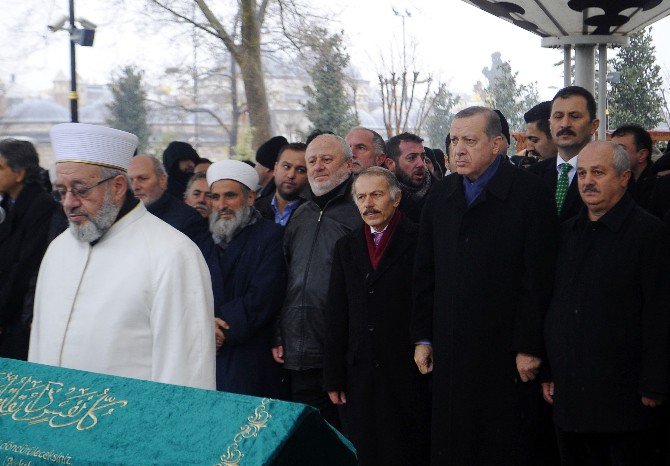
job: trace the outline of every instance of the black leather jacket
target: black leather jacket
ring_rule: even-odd
[[[325,310],[335,243],[338,239],[362,225],[361,216],[350,195],[352,176],[347,181],[336,187],[337,193],[325,206],[323,210],[310,198],[298,208],[286,228],[284,239],[284,251],[288,266],[288,282],[286,296],[280,319],[280,333],[274,345],[284,344],[284,367],[293,370],[302,370],[323,367],[323,346],[325,327]]]

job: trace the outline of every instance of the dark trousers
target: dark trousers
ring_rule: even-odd
[[[304,403],[318,409],[321,413],[324,419],[337,429],[341,429],[341,425],[337,406],[332,403],[327,394],[323,389],[323,370],[319,368],[315,369],[309,369],[300,371],[290,370],[291,376],[291,392],[293,401]]]
[[[567,432],[557,429],[557,437],[562,466],[626,466],[659,465],[659,449],[657,444],[658,432],[651,430],[616,433],[581,433]]]

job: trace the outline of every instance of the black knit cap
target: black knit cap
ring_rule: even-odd
[[[258,149],[256,155],[256,162],[269,169],[273,169],[278,157],[279,151],[283,146],[288,144],[287,139],[282,136],[275,136],[262,144]]]
[[[499,117],[501,122],[502,132],[503,135],[506,139],[509,145],[511,140],[510,138],[510,134],[509,125],[505,117],[502,113],[502,112],[496,109],[494,111]]]

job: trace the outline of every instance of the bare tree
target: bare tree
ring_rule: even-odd
[[[250,123],[254,129],[253,146],[257,147],[271,137],[271,120],[261,58],[263,35],[271,33],[267,18],[270,5],[275,8],[277,28],[287,32],[287,17],[298,15],[299,7],[295,0],[239,0],[231,20],[227,26],[223,13],[216,12],[212,9],[213,3],[207,0],[193,0],[193,3],[183,0],[147,0],[161,11],[169,14],[173,19],[193,26],[205,32],[211,37],[223,44],[239,67],[241,77],[244,87]],[[197,6],[199,14],[194,14],[193,5]]]
[[[424,78],[421,71],[410,71],[406,68],[396,72],[393,68],[385,74],[378,74],[384,123],[388,137],[409,131],[419,135],[422,127],[432,108],[435,94],[431,92],[433,77],[427,73]]]

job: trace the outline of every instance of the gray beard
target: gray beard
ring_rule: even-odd
[[[81,225],[77,225],[69,221],[69,230],[78,241],[90,243],[99,239],[109,230],[114,223],[120,209],[114,203],[110,192],[105,189],[105,195],[102,206],[97,214],[92,216],[86,213],[88,220]]]
[[[217,244],[223,241],[228,244],[237,233],[243,229],[248,223],[252,214],[252,207],[246,204],[241,208],[235,212],[235,216],[231,219],[221,219],[218,212],[213,211],[210,215],[209,224],[210,222],[210,230],[214,239]]]
[[[313,194],[318,197],[324,195],[332,190],[338,186],[350,176],[351,172],[346,169],[346,165],[343,165],[338,171],[333,174],[329,180],[324,182],[318,183],[308,178],[308,181]]]

